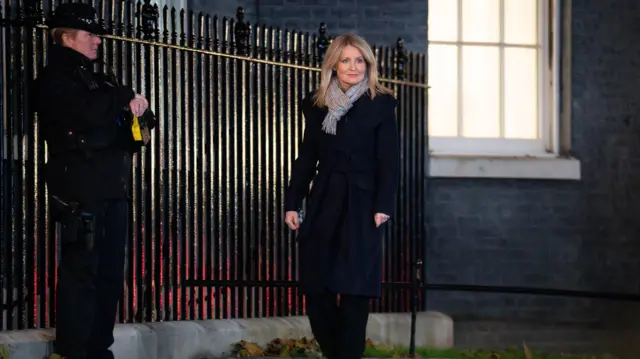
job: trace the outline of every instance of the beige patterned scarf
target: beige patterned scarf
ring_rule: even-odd
[[[338,80],[336,77],[332,78],[332,79],[325,97],[325,103],[328,108],[328,112],[322,124],[322,130],[329,134],[336,135],[337,123],[348,111],[359,98],[369,89],[367,76],[366,76],[362,81],[348,89],[346,93],[340,88]]]

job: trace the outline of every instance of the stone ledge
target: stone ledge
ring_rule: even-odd
[[[305,316],[249,319],[163,322],[138,324],[118,324],[115,330],[115,342],[112,348],[117,359],[208,359],[228,356],[233,344],[241,340],[255,342],[261,345],[265,345],[274,338],[312,337],[308,321]],[[7,348],[11,359],[38,359],[47,357],[52,352],[52,343],[55,333],[53,329],[36,329],[32,330],[0,332],[0,346]],[[371,313],[366,335],[376,343],[409,346],[411,317],[409,313]],[[451,318],[439,312],[422,312],[418,314],[416,325],[416,345],[437,348],[453,348],[453,322]]]
[[[459,156],[431,155],[429,163],[429,176],[433,178],[479,178],[512,179],[559,180],[581,180],[581,162],[574,158],[552,157],[526,157],[474,156]]]

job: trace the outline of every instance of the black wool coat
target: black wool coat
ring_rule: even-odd
[[[385,224],[376,227],[373,216],[377,213],[394,215],[399,176],[399,137],[395,113],[396,101],[391,95],[377,94],[373,100],[366,92],[339,121],[335,136],[322,131],[322,123],[328,111],[313,105],[312,93],[304,98],[301,105],[305,120],[304,138],[297,158],[293,166],[289,184],[285,192],[285,211],[298,211],[306,197],[305,215],[298,232],[299,254],[299,277],[301,290],[306,294],[319,293],[328,289],[336,293],[377,297],[381,296],[382,266],[382,238]]]

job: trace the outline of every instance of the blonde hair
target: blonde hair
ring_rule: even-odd
[[[371,48],[365,40],[357,35],[349,33],[337,37],[332,41],[326,52],[321,70],[321,82],[319,87],[314,96],[314,104],[319,107],[325,107],[325,97],[332,79],[334,70],[341,59],[344,48],[348,46],[352,46],[358,49],[362,54],[366,63],[369,88],[371,99],[375,97],[377,93],[388,94],[393,94],[393,91],[383,86],[378,79],[378,72],[376,59]]]
[[[74,37],[77,35],[78,31],[77,29],[65,28],[55,28],[51,30],[51,35],[55,44],[64,45],[63,35],[67,34],[72,37]]]

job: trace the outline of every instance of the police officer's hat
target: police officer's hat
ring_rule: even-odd
[[[50,29],[59,28],[67,28],[87,31],[99,35],[104,35],[106,32],[104,28],[99,24],[96,12],[94,8],[91,5],[82,3],[61,3],[47,21],[47,25]]]

